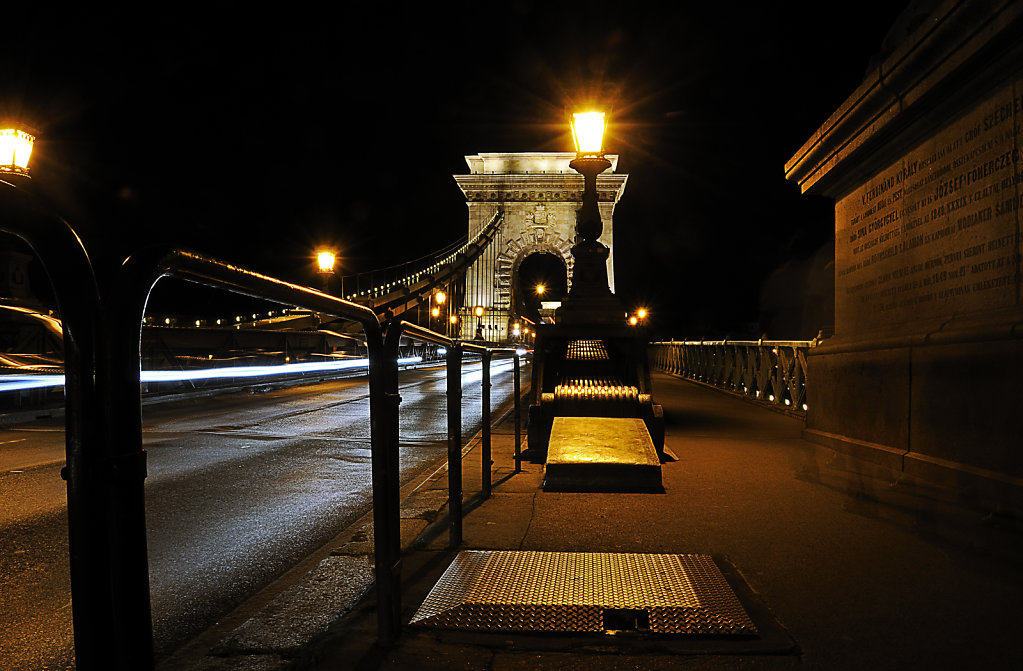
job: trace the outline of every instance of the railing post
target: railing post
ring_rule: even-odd
[[[377,354],[370,349],[369,371],[371,416],[371,428],[375,419],[380,440],[371,439],[372,463],[372,478],[374,494],[374,549],[378,602],[378,637],[383,644],[393,643],[400,634],[400,585],[401,565],[400,542],[400,496],[398,476],[399,427],[398,358],[402,324],[398,323],[388,329],[381,351]],[[367,345],[371,341],[367,332]]]
[[[105,316],[94,269],[75,231],[28,191],[8,182],[0,182],[0,229],[21,238],[35,252],[52,286],[62,320],[64,353],[66,466],[60,471],[67,483],[68,547],[74,643],[77,669],[145,670],[153,668],[151,620],[149,610],[148,574],[145,563],[144,512],[137,507],[145,463],[121,452],[120,446],[111,447],[110,417],[120,420],[115,408],[103,407],[109,384],[105,336],[101,322]],[[139,539],[137,521],[142,520],[142,544],[123,551]],[[139,571],[139,549],[144,563]],[[142,584],[134,581],[144,575]]]
[[[518,352],[513,355],[514,359],[514,403],[515,425],[515,442],[514,447],[515,473],[521,472],[521,408],[520,360]]]
[[[446,364],[448,447],[448,506],[450,522],[449,541],[451,549],[460,546],[462,542],[462,472],[461,449],[462,436],[461,423],[461,403],[462,395],[461,384],[462,350],[458,344],[448,347]]]
[[[482,464],[482,497],[485,499],[490,497],[492,490],[492,475],[491,470],[492,462],[492,442],[490,382],[490,366],[493,354],[487,350],[482,353],[481,363],[482,367],[482,415],[481,419],[482,427],[482,452],[481,456]]]

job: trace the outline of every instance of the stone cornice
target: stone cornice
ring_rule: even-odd
[[[573,174],[484,174],[454,175],[454,179],[468,201],[489,201],[500,202],[529,201],[562,201],[581,202],[584,182],[583,177],[573,171]],[[624,190],[628,175],[624,174],[603,174],[598,176],[597,182],[598,196],[600,200],[617,202]]]
[[[953,110],[961,109],[1010,73],[1019,70],[1023,51],[1023,3],[1007,0],[995,2],[970,2],[966,0],[946,0],[890,55],[882,60],[878,66],[785,165],[785,179],[797,182],[803,191],[839,198],[888,162],[893,161],[949,117]]]
[[[464,156],[472,174],[576,174],[569,164],[577,155],[573,152],[528,152],[506,153],[481,153],[474,155]],[[611,163],[610,172],[617,169],[618,154],[609,154],[605,156]]]

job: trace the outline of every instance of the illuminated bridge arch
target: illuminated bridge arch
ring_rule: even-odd
[[[504,214],[499,233],[492,241],[491,248],[479,256],[466,273],[464,306],[483,305],[486,309],[487,336],[497,340],[507,339],[509,324],[520,316],[515,313],[514,291],[517,271],[525,258],[536,252],[552,253],[564,261],[571,287],[573,264],[570,249],[574,242],[576,213],[581,205],[584,186],[583,177],[568,166],[575,153],[484,153],[465,157],[471,174],[453,176],[468,202],[468,231],[470,239],[489,223],[498,210]],[[600,241],[610,249],[607,267],[610,289],[614,291],[613,212],[627,182],[627,175],[616,173],[618,155],[608,155],[613,166],[597,179],[598,203],[604,226]]]

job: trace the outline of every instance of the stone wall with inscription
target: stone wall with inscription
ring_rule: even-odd
[[[1020,234],[1023,102],[1023,79],[1017,79],[989,97],[836,203],[836,333],[849,336],[867,335],[879,328],[902,325],[902,333],[912,332],[913,322],[1019,305],[1021,292],[1020,260],[1023,243]]]

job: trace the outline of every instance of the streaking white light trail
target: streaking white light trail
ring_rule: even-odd
[[[202,369],[186,371],[141,371],[141,382],[163,382],[186,381],[232,378],[267,377],[299,373],[318,373],[367,368],[369,363],[367,358],[324,362],[313,362],[264,366],[242,366]],[[0,392],[64,386],[64,375],[0,375]],[[399,358],[397,362],[400,366],[422,362],[422,356]]]

